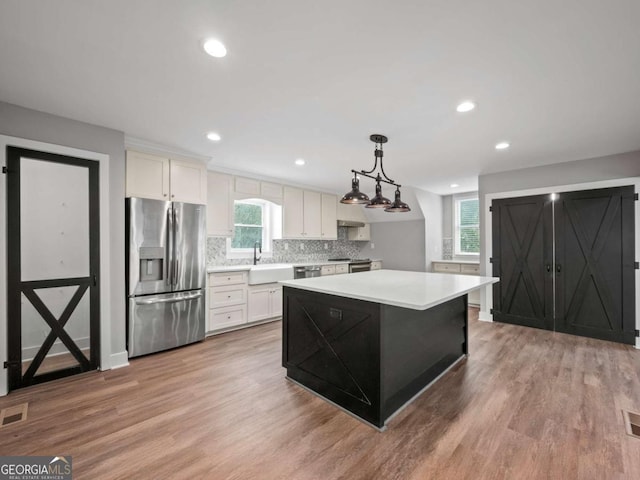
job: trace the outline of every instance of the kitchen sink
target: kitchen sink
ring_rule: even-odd
[[[264,264],[260,265],[255,265],[250,268],[248,281],[249,285],[253,285],[277,282],[281,280],[288,280],[294,278],[293,265],[289,264]]]

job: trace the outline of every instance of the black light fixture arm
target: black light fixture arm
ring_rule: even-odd
[[[386,143],[389,140],[386,136],[378,134],[372,134],[369,139],[376,144],[374,152],[375,161],[374,166],[371,170],[367,171],[360,171],[364,174],[369,174],[374,172],[378,168],[378,161],[380,165],[380,170],[386,182],[391,184],[396,185],[393,180],[389,178],[384,170],[383,163],[383,153],[382,144]]]
[[[370,178],[374,180],[383,182],[397,187],[401,189],[402,185],[398,184],[391,180],[387,178],[389,177],[382,178],[379,173],[377,176],[370,175],[371,172],[353,170],[352,168],[352,173]]]

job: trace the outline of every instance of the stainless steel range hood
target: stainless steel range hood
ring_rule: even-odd
[[[362,227],[366,226],[364,222],[355,221],[351,220],[338,220],[337,225],[338,223],[338,227]]]

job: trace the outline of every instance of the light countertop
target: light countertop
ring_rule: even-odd
[[[458,264],[462,264],[479,265],[479,260],[456,260],[450,259],[448,260],[433,260],[432,263],[441,263]]]
[[[336,275],[320,277],[280,281],[282,285],[299,289],[407,308],[418,310],[424,310],[465,294],[478,288],[498,282],[498,278],[465,275],[400,271],[399,270],[379,270],[355,273],[348,275]]]
[[[230,271],[246,271],[250,270],[253,265],[234,265],[224,266],[212,266],[207,268],[207,273],[232,272]]]
[[[216,265],[207,267],[207,273],[213,273],[237,271],[249,271],[254,266],[251,264],[246,264],[244,265]],[[338,265],[345,264],[351,263],[347,260],[336,261],[320,260],[321,261],[301,262],[294,262],[289,264],[293,267],[306,266]],[[382,261],[382,259],[374,258],[370,261]],[[267,263],[260,263],[257,265],[271,265]],[[278,265],[283,265],[282,263],[278,263]]]

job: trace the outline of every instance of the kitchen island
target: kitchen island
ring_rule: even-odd
[[[378,270],[347,275],[283,281],[283,362],[288,378],[380,430],[384,430],[386,422],[436,379],[468,354],[467,311],[467,293],[475,289],[497,282],[498,278],[387,270]]]

